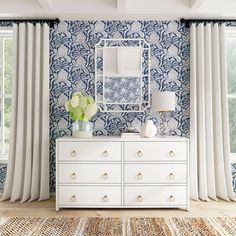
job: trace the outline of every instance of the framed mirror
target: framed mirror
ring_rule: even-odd
[[[95,47],[95,98],[101,112],[142,112],[150,106],[150,46],[146,43],[144,39],[102,39]]]

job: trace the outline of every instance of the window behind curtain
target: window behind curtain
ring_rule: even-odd
[[[3,161],[7,159],[9,150],[10,132],[11,109],[11,103],[12,83],[12,79],[13,57],[13,34],[12,29],[0,29],[0,161]]]

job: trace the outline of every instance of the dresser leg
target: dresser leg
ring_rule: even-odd
[[[182,207],[180,208],[176,208],[182,211],[184,211],[189,212],[190,208],[189,210],[189,207],[184,208],[186,207]]]
[[[56,211],[59,211],[59,207],[57,205],[56,207]]]

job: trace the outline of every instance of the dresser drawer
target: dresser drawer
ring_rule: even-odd
[[[165,206],[186,205],[187,203],[187,187],[185,186],[142,186],[138,187],[134,186],[126,186],[125,189],[125,205],[128,206],[140,205],[147,206]]]
[[[59,161],[121,161],[121,143],[119,142],[59,142]]]
[[[125,142],[124,145],[124,155],[125,161],[186,161],[187,159],[187,146],[185,142]]]
[[[121,165],[119,164],[74,164],[60,163],[59,166],[59,183],[121,183]]]
[[[125,170],[124,174],[125,178],[125,183],[136,183],[134,184],[141,183],[186,183],[187,181],[187,165],[185,164],[125,164]]]
[[[59,195],[59,205],[64,206],[95,206],[93,207],[100,206],[113,206],[113,205],[117,206],[121,205],[121,187],[119,186],[59,186],[58,197]]]

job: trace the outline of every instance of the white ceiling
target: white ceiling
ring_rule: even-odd
[[[65,19],[159,19],[163,20],[170,19],[178,19],[182,17],[191,18],[236,18],[236,0],[0,0],[0,17],[4,18],[9,17],[28,17],[32,18],[43,17],[48,18],[57,17],[62,20]]]

